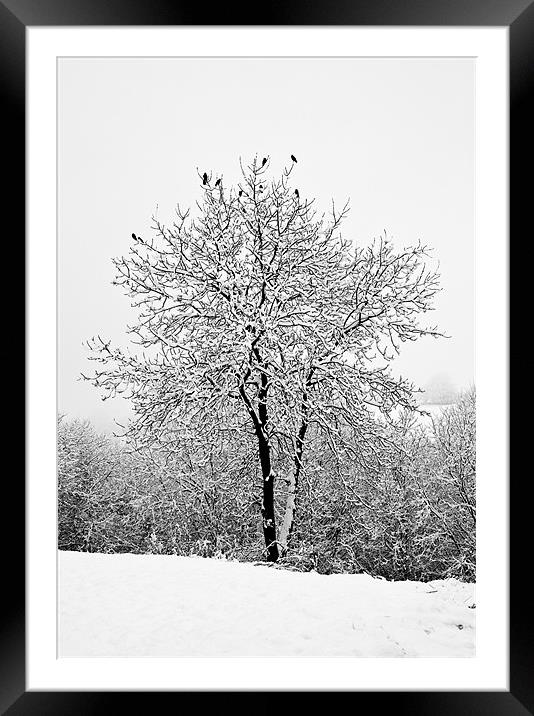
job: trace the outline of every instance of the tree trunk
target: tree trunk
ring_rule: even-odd
[[[305,438],[309,423],[309,414],[308,393],[315,370],[313,366],[308,373],[304,390],[302,395],[301,412],[301,422],[298,434],[296,440],[293,472],[289,484],[285,512],[280,532],[279,541],[282,547],[282,553],[286,555],[295,519],[297,493],[300,474],[302,466],[302,459],[303,455]]]
[[[263,500],[261,509],[263,529],[268,561],[272,562],[276,562],[279,557],[278,545],[276,539],[276,530],[274,506],[274,478],[272,472],[270,449],[269,443],[263,437],[259,439],[259,451],[263,482]]]
[[[258,392],[258,403],[257,414],[246,392],[245,385],[251,373],[250,366],[239,389],[240,394],[252,420],[258,443],[259,455],[262,473],[263,489],[263,498],[261,511],[262,517],[262,523],[268,561],[276,562],[280,556],[276,539],[276,531],[274,501],[274,476],[272,472],[271,457],[271,449],[267,430],[268,418],[267,404],[268,386],[268,376],[264,368],[258,348],[255,344],[252,349],[260,374],[260,384]],[[257,343],[257,337],[253,343]]]
[[[307,415],[307,409],[297,437],[296,446],[296,450],[294,460],[294,468],[290,480],[284,516],[280,530],[279,541],[282,548],[282,554],[286,554],[295,519],[297,491],[300,474],[302,466],[302,458],[304,446],[304,441],[308,425],[306,417]]]
[[[283,520],[280,529],[279,540],[281,547],[282,553],[284,556],[287,552],[289,540],[294,522],[296,507],[296,495],[298,483],[298,476],[294,470],[291,475]]]

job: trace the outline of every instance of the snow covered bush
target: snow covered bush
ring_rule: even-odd
[[[58,441],[58,540],[60,549],[83,551],[111,551],[110,537],[115,531],[112,525],[106,531],[106,523],[115,520],[121,509],[121,500],[111,476],[118,470],[120,455],[112,440],[97,433],[87,421],[68,421],[63,416],[58,419],[57,435]]]
[[[281,566],[302,571],[316,570],[321,573],[366,573],[396,580],[428,580],[450,577],[471,581],[475,579],[475,394],[473,389],[435,418],[429,430],[408,419],[392,440],[365,469],[337,450],[332,450],[322,435],[310,432],[309,455],[297,495],[300,518],[296,523],[291,549],[280,561]],[[261,558],[263,534],[255,516],[262,497],[262,478],[245,437],[222,440],[210,446],[184,444],[172,454],[131,454],[117,441],[98,435],[89,424],[62,420],[58,429],[59,505],[59,549],[86,551],[195,555],[253,561]],[[282,513],[286,501],[282,489],[275,509]]]
[[[431,515],[431,519],[440,536],[440,548],[444,561],[444,575],[474,580],[476,565],[476,392],[474,387],[459,396],[457,402],[445,408],[433,422],[431,449],[427,454],[431,459],[425,479],[420,480],[419,488]]]
[[[58,421],[58,545],[60,549],[95,552],[118,552],[213,555],[217,553],[232,553],[237,547],[257,541],[257,525],[253,483],[243,480],[242,471],[250,472],[247,456],[237,455],[238,449],[234,441],[232,449],[212,446],[206,455],[200,455],[198,449],[191,454],[186,447],[173,457],[150,454],[132,453],[124,443],[106,435],[99,435],[89,423],[62,417]]]
[[[303,513],[308,517],[300,521],[297,532],[301,558],[297,563],[308,564],[303,554],[322,554],[323,571],[332,572],[362,571],[392,579],[428,580],[437,578],[454,577],[470,581],[476,577],[475,530],[476,522],[475,467],[476,436],[475,393],[473,389],[459,397],[458,402],[446,408],[434,419],[429,430],[409,419],[404,430],[390,446],[387,455],[383,450],[373,469],[369,465],[366,470],[349,461],[340,461],[336,455],[328,456],[328,446],[322,445],[319,459],[308,467],[301,496]]]

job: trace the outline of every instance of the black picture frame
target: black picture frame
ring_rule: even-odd
[[[6,181],[3,230],[11,239],[9,245],[24,263],[25,167],[25,31],[28,26],[103,25],[271,25],[508,26],[510,43],[510,236],[528,236],[532,180],[522,178],[531,167],[533,114],[526,105],[532,94],[534,70],[534,0],[408,0],[274,1],[262,4],[231,2],[208,7],[200,3],[165,0],[0,0],[0,67],[5,146],[4,174]],[[13,518],[11,530],[5,530],[2,554],[4,562],[3,610],[0,634],[0,712],[15,716],[31,714],[77,714],[110,713],[125,707],[158,712],[163,696],[176,706],[182,704],[183,692],[25,692],[25,485],[19,471],[6,470],[3,488],[4,508]],[[530,542],[527,535],[531,508],[523,493],[522,470],[510,484],[510,690],[506,692],[357,692],[348,694],[358,707],[370,697],[369,709],[384,708],[411,714],[453,714],[516,715],[534,713],[534,695],[531,598],[525,589],[527,554]],[[271,712],[279,703],[255,693],[234,695],[232,708],[243,703],[258,713]],[[224,704],[219,694],[203,692],[201,697],[218,709]],[[314,706],[321,708],[333,694],[313,693]],[[302,694],[284,694],[285,708],[293,708]],[[10,417],[11,424],[20,432],[20,422]],[[18,392],[15,404],[25,405]],[[25,343],[22,333],[18,345]]]

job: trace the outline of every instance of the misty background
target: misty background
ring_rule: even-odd
[[[430,403],[446,388],[463,389],[474,383],[474,62],[470,59],[376,59],[98,58],[60,58],[58,69],[58,411],[72,417],[89,418],[99,430],[110,430],[129,416],[129,405],[122,399],[104,402],[92,386],[78,377],[93,370],[83,341],[97,334],[120,345],[127,345],[126,327],[135,317],[120,289],[111,285],[115,271],[110,258],[128,253],[132,232],[148,237],[153,213],[165,222],[172,221],[175,205],[192,206],[201,195],[197,170],[223,174],[226,186],[239,179],[239,156],[246,164],[255,155],[270,155],[273,175],[278,177],[292,152],[299,160],[291,179],[303,198],[317,197],[317,208],[328,211],[332,198],[340,208],[349,197],[351,210],[341,233],[361,245],[386,232],[398,246],[420,241],[431,246],[440,265],[442,290],[426,319],[452,337],[445,339],[426,338],[405,346],[392,368],[428,391]]]

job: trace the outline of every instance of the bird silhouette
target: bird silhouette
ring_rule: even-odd
[[[221,181],[219,177],[215,183],[216,188],[218,185],[219,187],[219,185]]]
[[[243,193],[242,189],[241,191],[240,189],[238,196],[241,197]]]
[[[291,160],[296,163],[297,163],[297,159],[296,158],[292,153],[291,156]]]
[[[203,185],[206,185],[208,181],[208,176],[206,172],[203,175]]]
[[[135,234],[136,233],[132,233],[131,235],[134,240],[137,240],[137,238]]]
[[[262,161],[262,167],[265,166],[266,162],[267,164],[267,159],[265,156]]]
[[[294,192],[298,200],[299,196],[299,192],[298,189],[295,189],[295,192]]]

